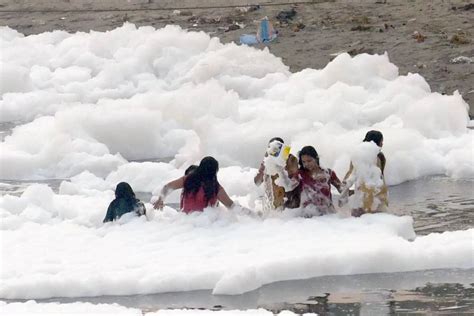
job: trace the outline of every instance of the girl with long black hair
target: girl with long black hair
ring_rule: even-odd
[[[336,174],[333,170],[321,167],[319,161],[319,155],[313,146],[304,146],[299,153],[299,184],[301,195],[300,208],[313,207],[318,211],[318,215],[324,215],[336,212],[332,201],[331,186],[334,186],[340,193],[341,189],[341,183]]]
[[[189,174],[168,183],[162,189],[159,198],[154,204],[154,209],[162,209],[166,197],[171,191],[183,188],[182,205],[181,207],[183,212],[188,213],[199,211],[203,211],[204,208],[211,206],[216,206],[219,200],[223,204],[228,208],[232,208],[234,204],[224,189],[219,183],[217,179],[217,173],[219,168],[217,160],[209,156],[202,159],[198,167]]]

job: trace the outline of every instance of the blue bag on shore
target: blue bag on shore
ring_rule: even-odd
[[[272,25],[267,16],[260,21],[257,31],[257,35],[249,34],[244,34],[240,36],[240,44],[253,45],[260,43],[268,43],[272,41],[277,38],[278,32],[274,29]]]

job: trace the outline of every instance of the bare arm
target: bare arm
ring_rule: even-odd
[[[348,171],[345,176],[343,180],[343,182],[346,182],[348,178],[349,178],[352,173],[354,168],[352,162],[350,162],[350,166]]]
[[[283,172],[279,173],[279,179],[276,180],[279,181],[283,181],[283,185],[282,185],[285,189],[286,192],[290,192],[294,190],[300,183],[298,163],[298,159],[294,156],[290,154],[285,167],[286,174]]]
[[[173,191],[177,189],[183,188],[184,184],[185,176],[184,176],[180,178],[172,181],[168,183],[164,186],[163,187],[160,193],[158,200],[153,204],[155,209],[162,209],[164,205],[164,201],[167,195]]]
[[[382,175],[384,175],[384,170],[386,163],[386,159],[383,153],[381,151],[378,155],[378,159],[377,163],[379,166],[381,170]]]
[[[331,173],[330,182],[337,190],[340,194],[342,191],[342,184],[341,182],[334,171],[331,170]]]
[[[220,186],[219,189],[217,196],[218,200],[222,203],[228,208],[232,208],[234,204],[233,200],[230,198],[226,192],[223,187]]]
[[[264,163],[262,162],[259,169],[257,174],[254,178],[254,182],[257,186],[261,184],[263,181],[264,172],[265,168]]]
[[[163,187],[165,187],[170,190],[174,190],[183,188],[184,186],[184,184],[185,176],[184,176],[180,178],[172,181],[168,183]]]
[[[353,183],[353,178],[352,180],[351,176],[354,171],[354,167],[351,161],[349,169],[345,176],[343,181],[340,187],[341,187],[340,191],[338,188],[338,190],[341,194],[338,201],[339,207],[341,207],[348,202],[348,198],[349,196],[354,194],[354,191],[350,189]],[[348,180],[351,179],[351,181]]]

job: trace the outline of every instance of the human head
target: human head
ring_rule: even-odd
[[[185,176],[195,171],[198,167],[197,165],[190,165],[185,171]]]
[[[210,178],[215,177],[217,173],[219,168],[218,161],[214,158],[210,156],[207,156],[202,159],[198,167],[194,172],[199,172],[199,173],[204,179],[206,178]]]
[[[319,167],[319,157],[317,152],[314,147],[310,146],[305,146],[300,150],[299,155],[299,160],[300,170],[310,170],[316,167]]]
[[[374,130],[370,130],[366,135],[363,141],[364,142],[368,142],[373,141],[377,146],[382,147],[383,145],[383,135],[380,131]]]
[[[116,187],[115,193],[115,197],[118,198],[135,198],[135,194],[129,184],[125,182],[120,182]]]
[[[278,137],[274,137],[270,139],[268,143],[269,144],[275,141],[277,141],[281,143],[284,143],[284,140],[282,138]]]
[[[185,196],[189,194],[195,195],[199,190],[202,187],[204,190],[206,201],[210,200],[218,194],[219,184],[217,180],[217,173],[219,168],[217,160],[213,157],[207,156],[201,160],[200,165],[185,178],[183,192]]]

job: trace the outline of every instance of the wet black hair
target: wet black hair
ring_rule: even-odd
[[[185,196],[189,194],[196,195],[202,186],[204,190],[206,203],[215,197],[216,197],[219,189],[219,184],[217,180],[217,173],[219,166],[217,160],[212,157],[208,156],[202,159],[198,167],[185,178],[183,192]]]
[[[136,204],[138,201],[133,190],[130,185],[126,182],[121,182],[116,186],[115,195],[115,201],[122,201],[123,205],[125,205],[127,209],[131,210],[135,208]]]
[[[121,198],[126,199],[135,200],[135,194],[133,190],[129,184],[125,182],[119,182],[121,183],[117,184],[115,191],[115,196],[117,199]]]
[[[379,131],[376,130],[372,130],[368,132],[367,133],[363,141],[368,142],[373,141],[377,146],[381,147],[381,146],[383,139],[383,134]],[[381,152],[377,155],[380,160],[381,168],[382,175],[384,173],[384,169],[386,164],[386,159],[383,153]]]
[[[270,139],[268,143],[270,144],[271,143],[274,141],[277,141],[281,143],[284,143],[284,140],[282,138],[278,137],[274,137]]]
[[[318,165],[319,165],[319,156],[316,150],[313,146],[306,146],[302,148],[299,153],[299,162],[300,170],[305,170],[307,169],[303,166],[302,157],[304,155],[306,155],[311,157],[315,159]]]
[[[373,141],[377,146],[381,147],[381,144],[383,140],[383,135],[380,131],[374,130],[370,130],[366,135],[363,141],[364,142],[368,142]]]
[[[184,175],[186,175],[190,174],[190,173],[195,171],[198,167],[197,165],[190,165],[185,171]]]

